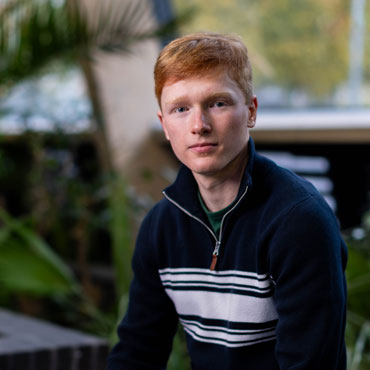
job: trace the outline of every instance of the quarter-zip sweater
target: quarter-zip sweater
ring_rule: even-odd
[[[133,261],[134,278],[131,286],[128,310],[118,329],[119,341],[110,354],[107,370],[128,370],[165,369],[178,321],[182,324],[186,333],[188,350],[194,370],[283,370],[294,369],[325,370],[346,368],[344,337],[346,290],[344,272],[347,254],[334,214],[318,192],[310,183],[255,152],[253,140],[249,140],[248,162],[234,206],[224,215],[219,235],[215,235],[199,202],[197,185],[190,170],[184,166],[180,170],[176,181],[164,191],[164,198],[146,216],[139,231]]]

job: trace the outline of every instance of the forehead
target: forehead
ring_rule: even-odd
[[[163,83],[163,87],[174,84],[175,83],[184,80],[199,79],[205,77],[209,78],[212,77],[219,77],[224,75],[228,70],[226,66],[220,65],[209,67],[200,67],[196,68],[193,66],[188,66],[187,68],[179,66],[175,66],[174,70],[169,72]]]
[[[238,85],[229,75],[226,71],[211,71],[206,74],[200,75],[196,75],[186,78],[169,80],[164,86],[162,91],[161,102],[163,103],[167,101],[176,99],[180,97],[206,97],[209,95],[214,95],[220,93],[235,95],[243,95],[243,94]]]

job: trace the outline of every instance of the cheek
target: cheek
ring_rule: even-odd
[[[172,136],[170,133],[170,139],[171,137],[170,144],[171,145],[173,152],[177,155],[182,155],[180,154],[184,151],[185,145],[184,140],[182,140],[182,137],[184,136],[177,134],[179,133],[172,133]]]
[[[231,140],[237,142],[241,142],[245,141],[247,136],[248,136],[248,130],[247,123],[243,121],[240,117],[235,118],[237,119],[232,120],[228,126],[225,129],[223,133],[225,137],[229,137],[230,139]]]
[[[163,128],[165,135],[168,140],[173,141],[176,137],[176,133],[175,126],[170,123],[165,121],[163,124]]]
[[[178,129],[177,130],[175,125],[175,127],[169,126],[171,127],[167,127],[167,134],[169,139],[173,144],[177,144],[178,140],[179,142],[179,137],[181,137],[182,136]]]

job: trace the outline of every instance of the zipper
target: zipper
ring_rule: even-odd
[[[221,244],[220,240],[217,240],[214,251],[213,252],[212,256],[212,260],[210,268],[211,271],[215,270],[219,253],[220,244]]]
[[[234,210],[245,196],[248,190],[248,186],[246,186],[245,190],[239,199],[229,211],[225,213],[221,221],[219,235],[218,239],[214,232],[207,224],[197,217],[192,214],[171,198],[167,195],[165,191],[163,191],[163,195],[172,203],[189,216],[202,224],[211,234],[215,240],[215,246],[214,250],[212,254],[212,259],[210,267],[210,270],[214,271],[215,270],[219,254],[221,244],[223,227],[224,221],[229,214]]]

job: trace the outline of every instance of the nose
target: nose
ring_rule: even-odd
[[[211,126],[209,120],[209,118],[206,113],[203,109],[194,109],[193,113],[191,116],[191,132],[194,134],[202,135],[211,131]]]

